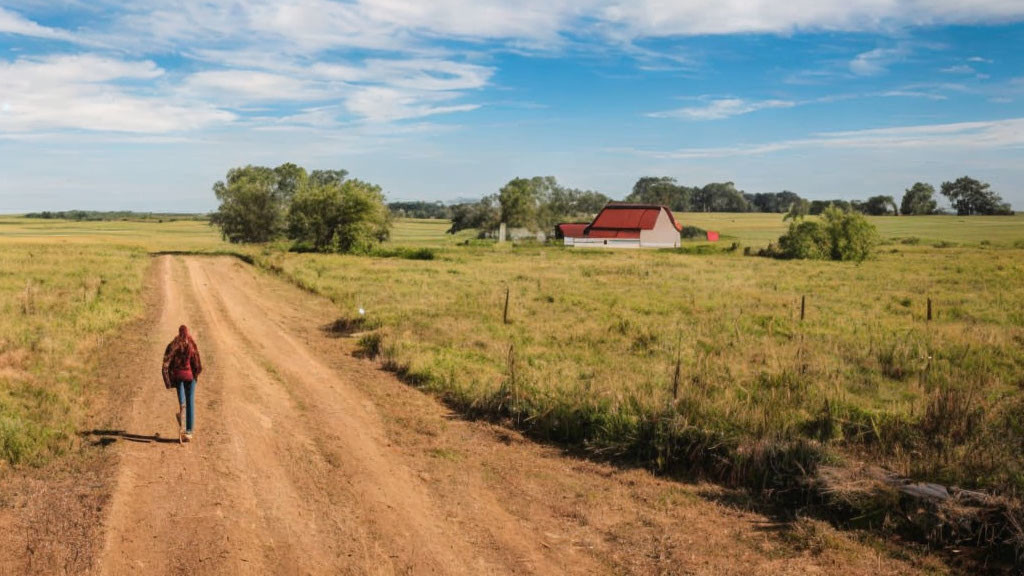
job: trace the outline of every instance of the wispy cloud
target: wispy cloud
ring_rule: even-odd
[[[972,67],[968,65],[956,65],[940,69],[940,72],[951,74],[975,74],[976,70]]]
[[[1008,148],[1024,146],[1024,118],[1010,118],[996,121],[924,125],[822,133],[806,138],[731,147],[709,148],[687,148],[669,151],[636,151],[643,155],[669,159],[689,159],[752,156],[805,148],[857,149],[936,148]]]
[[[746,114],[766,109],[792,108],[797,103],[786,100],[768,100],[752,101],[734,98],[711,100],[705,105],[680,108],[647,114],[651,118],[671,118],[687,120],[718,120]]]
[[[73,40],[74,38],[72,34],[66,31],[54,28],[43,26],[16,13],[6,9],[0,6],[0,34],[11,34],[48,39],[67,40]]]
[[[942,94],[916,90],[904,90],[898,89],[880,92],[878,95],[884,97],[909,98],[919,98],[936,101],[948,100],[947,96]]]
[[[232,120],[233,115],[204,103],[175,102],[154,94],[132,90],[125,82],[154,80],[165,72],[151,61],[127,61],[91,55],[61,55],[38,58],[25,58],[12,62],[0,62],[0,130],[15,132],[58,129],[66,129],[144,133],[161,133],[190,130]]]
[[[889,66],[905,57],[909,51],[907,45],[902,45],[892,48],[878,48],[859,54],[849,62],[849,67],[850,71],[859,76],[874,76],[887,72]]]

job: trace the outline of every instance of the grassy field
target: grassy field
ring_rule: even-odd
[[[220,240],[216,230],[201,222],[76,222],[28,219],[6,216],[0,218],[0,468],[7,464],[38,464],[74,448],[78,426],[94,395],[104,387],[103,376],[117,360],[118,330],[142,312],[142,283],[149,260],[147,252],[165,250],[221,250],[227,247]]]
[[[92,246],[128,246],[154,252],[167,250],[196,251],[224,249],[230,247],[221,241],[219,231],[205,222],[180,220],[163,222],[153,221],[109,221],[81,222],[45,219],[29,219],[16,216],[0,216],[0,243],[6,246],[31,244],[42,242],[51,245],[70,244]]]
[[[301,285],[330,297],[343,312],[339,326],[358,331],[366,354],[379,354],[389,367],[468,412],[508,418],[537,437],[564,442],[665,468],[693,468],[739,482],[774,482],[806,466],[838,458],[868,459],[916,477],[1009,490],[1024,489],[1024,448],[1019,414],[1024,405],[1024,254],[1024,217],[1004,218],[873,218],[887,241],[876,258],[860,265],[825,262],[785,262],[742,256],[742,251],[696,255],[659,251],[582,251],[542,245],[509,246],[470,240],[473,234],[445,235],[446,221],[406,220],[396,223],[391,246],[434,249],[434,260],[287,253],[270,248],[228,246],[204,222],[63,222],[0,218],[4,336],[0,344],[1,460],[29,463],[66,447],[79,402],[88,389],[75,362],[89,362],[91,350],[137,313],[146,251],[239,251]],[[778,215],[682,214],[683,223],[717,230],[745,246],[764,245],[785,229]],[[933,301],[935,319],[925,321],[927,298]],[[800,297],[806,297],[806,319],[799,320]],[[508,324],[503,320],[506,290],[509,296]]]
[[[917,240],[922,244],[948,243],[978,246],[985,242],[993,245],[1012,246],[1016,243],[1024,243],[1024,213],[1013,216],[1001,217],[973,216],[967,217],[947,215],[903,217],[868,217],[869,221],[877,227],[882,238],[889,241]],[[775,240],[786,231],[788,223],[783,222],[781,215],[756,213],[732,214],[710,213],[680,213],[675,215],[681,224],[717,231],[724,235],[723,241],[737,241],[747,246],[761,247]]]
[[[446,224],[424,220],[398,224],[393,243],[440,247],[431,261],[385,260],[350,256],[264,253],[260,261],[308,288],[331,297],[347,315],[340,324],[363,332],[362,345],[411,381],[432,390],[468,412],[509,417],[536,436],[645,461],[661,467],[705,468],[715,475],[761,482],[834,458],[861,458],[884,464],[902,474],[968,486],[1024,490],[1024,463],[1018,417],[1024,402],[1024,252],[1024,218],[873,218],[886,242],[877,258],[859,265],[824,262],[784,262],[740,256],[740,251],[699,256],[667,252],[590,252],[551,246],[452,245],[452,238],[439,236]],[[779,216],[745,215],[682,215],[684,222],[721,230],[747,246],[769,242],[785,229]],[[503,321],[506,288],[510,296],[509,323]],[[925,320],[928,298],[933,302],[935,320]],[[806,297],[806,319],[799,321],[800,297]]]
[[[98,363],[115,361],[116,354],[99,349],[101,340],[139,313],[142,278],[148,259],[142,249],[99,244],[9,243],[5,239],[0,250],[0,463],[41,463],[51,455],[63,453],[73,446],[77,423],[87,405],[86,397],[103,383],[89,380]]]

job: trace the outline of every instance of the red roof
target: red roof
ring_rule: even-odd
[[[586,223],[563,223],[557,225],[557,229],[561,233],[563,237],[571,237],[569,238],[583,237],[585,228],[589,225]]]
[[[630,230],[594,229],[592,228],[586,236],[589,238],[619,238],[636,239],[640,238],[640,229]]]
[[[672,224],[677,230],[681,230],[681,226],[676,222],[672,213],[666,206],[647,204],[609,203],[602,210],[588,228],[587,237],[639,237],[640,230],[650,230],[654,228],[660,213],[663,209],[667,213]],[[604,231],[630,231],[634,235],[626,236],[598,236],[597,233]]]

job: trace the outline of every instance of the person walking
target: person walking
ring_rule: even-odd
[[[194,398],[197,381],[202,369],[201,361],[198,349],[186,326],[181,324],[178,331],[178,335],[168,344],[164,355],[162,373],[166,389],[176,388],[178,397],[179,409],[176,416],[179,428],[179,443],[190,442],[193,438],[194,422]]]

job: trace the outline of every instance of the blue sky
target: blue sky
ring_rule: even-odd
[[[988,182],[1019,210],[1024,205],[1024,0],[789,0],[717,0],[522,0],[515,3],[490,0],[231,1],[0,0],[0,212],[76,208],[206,212],[217,205],[210,188],[233,165],[293,162],[312,168],[345,168],[353,175],[382,185],[391,200],[449,200],[487,195],[515,176],[554,175],[564,184],[622,198],[640,175],[669,175],[691,186],[729,179],[748,192],[791,190],[809,198],[897,196],[917,180],[937,185],[965,174]]]

